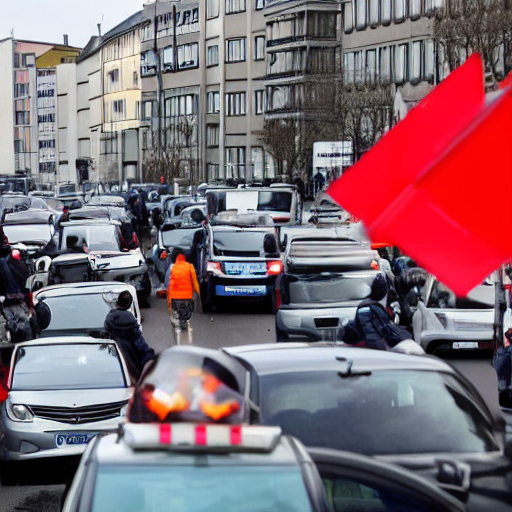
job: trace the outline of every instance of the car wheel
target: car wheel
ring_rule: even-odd
[[[433,349],[431,353],[435,356],[441,358],[447,358],[451,353],[451,345],[448,343],[443,343],[438,345],[434,348]]]
[[[211,313],[213,310],[213,306],[211,294],[209,288],[210,288],[208,283],[204,283],[201,287],[201,304],[203,313]]]
[[[150,295],[146,293],[138,295],[138,299],[139,305],[141,308],[149,308],[150,306]]]
[[[19,474],[19,468],[17,462],[6,461],[2,461],[0,464],[0,478],[2,486],[12,486],[18,484]]]
[[[288,334],[283,331],[277,326],[277,321],[275,326],[276,336],[276,342],[280,343],[281,342],[287,342],[289,337],[288,338]]]

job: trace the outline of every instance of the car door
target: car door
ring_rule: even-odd
[[[326,449],[308,448],[308,452],[317,467],[324,484],[331,512],[388,512],[458,512],[467,511],[466,505],[430,482],[399,467],[357,454]]]

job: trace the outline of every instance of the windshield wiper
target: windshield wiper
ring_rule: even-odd
[[[347,367],[345,371],[339,371],[338,374],[341,378],[357,377],[362,376],[371,376],[373,372],[369,371],[352,371],[353,361],[343,357],[335,357],[339,361],[347,363]]]

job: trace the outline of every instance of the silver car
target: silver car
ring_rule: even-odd
[[[469,292],[468,296],[464,298],[456,297],[452,291],[433,276],[429,276],[422,292],[422,299],[413,317],[413,325],[414,339],[428,353],[440,355],[450,350],[493,350],[495,303],[495,290],[493,282],[489,279]]]
[[[57,337],[34,340],[16,345],[12,355],[8,387],[8,397],[1,407],[0,446],[0,455],[3,484],[6,478],[12,479],[16,469],[11,462],[59,456],[81,455],[89,441],[101,432],[115,431],[124,419],[126,406],[133,392],[125,362],[115,342],[98,340],[86,337]]]

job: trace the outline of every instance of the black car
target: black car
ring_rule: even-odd
[[[224,349],[240,360],[251,374],[250,398],[259,408],[259,422],[268,425],[279,425],[284,433],[295,436],[307,446],[349,451],[377,457],[382,460],[398,464],[423,475],[430,474],[442,485],[449,483],[447,473],[452,474],[451,482],[458,487],[457,492],[469,499],[470,510],[509,510],[512,503],[512,490],[508,487],[506,475],[511,475],[510,444],[505,445],[504,433],[505,425],[500,412],[491,413],[479,393],[468,380],[443,361],[427,356],[415,356],[319,343],[314,345],[295,344],[256,345]],[[480,508],[481,502],[491,504],[490,508]]]
[[[213,225],[209,224],[204,228],[203,239],[196,250],[197,258],[197,272],[200,283],[203,311],[209,311],[222,300],[234,299],[239,300],[267,301],[275,311],[275,296],[274,287],[276,278],[282,271],[282,264],[278,241],[275,228],[269,226]]]

